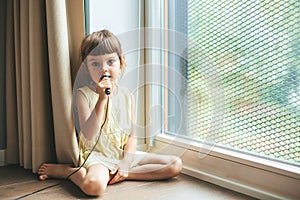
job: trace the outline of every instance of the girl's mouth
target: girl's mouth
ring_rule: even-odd
[[[106,77],[109,78],[110,78],[112,77],[108,75],[104,75],[102,76],[101,76],[100,80],[101,80]]]

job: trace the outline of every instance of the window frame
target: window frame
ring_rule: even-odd
[[[296,199],[300,197],[300,192],[298,187],[300,184],[300,169],[299,167],[281,163],[260,157],[247,154],[218,146],[207,148],[202,143],[188,140],[169,135],[163,132],[155,136],[155,142],[148,140],[148,147],[152,153],[179,155],[183,161],[183,173],[217,185],[249,195],[261,199]],[[153,27],[159,27],[167,31],[169,27],[168,21],[173,21],[168,18],[169,14],[169,0],[158,0],[155,4],[160,5],[160,9],[153,9],[153,2],[145,1],[145,21]],[[151,112],[147,110],[157,103],[152,101],[154,94],[150,87],[146,92],[146,99],[148,99],[146,106],[147,109],[146,116]],[[162,65],[168,66],[168,52],[163,52],[161,56]],[[145,76],[148,81],[151,81],[154,77],[151,71],[146,71]],[[168,110],[167,101],[162,96],[161,103]],[[152,138],[151,134],[151,127],[147,131],[147,138]],[[153,15],[161,17],[161,20],[151,20]],[[151,51],[146,57],[151,57]],[[163,38],[168,39],[167,34]],[[149,62],[152,59],[145,59]],[[164,45],[168,45],[165,41]],[[160,12],[155,14],[154,12]],[[202,156],[200,156],[202,150]]]

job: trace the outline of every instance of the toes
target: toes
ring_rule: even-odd
[[[44,164],[46,163],[43,164],[39,167],[40,169],[44,169],[48,167],[48,164]]]
[[[44,173],[44,172],[46,168],[46,166],[45,165],[41,165],[38,170],[39,175],[40,173]]]
[[[44,174],[45,175],[40,175],[39,178],[39,180],[43,181],[47,179],[48,177],[48,176]]]
[[[37,174],[38,172],[39,178],[39,180],[43,180],[42,181],[47,179],[48,177],[46,174],[46,170],[48,166],[46,165],[48,164],[42,164],[39,168]]]

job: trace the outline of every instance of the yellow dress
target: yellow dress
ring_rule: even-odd
[[[95,144],[98,137],[98,134],[93,141],[87,140],[81,131],[79,134],[80,166],[85,161],[87,157],[88,159],[84,165],[87,168],[95,164],[101,164],[108,168],[111,171],[115,170],[117,164],[122,160],[124,147],[127,141],[131,131],[132,126],[131,119],[131,99],[129,91],[124,88],[119,87],[117,90],[117,94],[110,98],[108,106],[104,108],[108,111],[106,121],[102,129],[102,133],[98,142],[96,146],[88,158],[88,155]],[[86,98],[89,104],[89,108],[93,110],[97,102],[98,98],[98,94],[86,86],[78,89]],[[137,164],[140,159],[136,158],[132,165],[132,166]],[[105,110],[103,116],[103,121],[105,117]],[[99,127],[104,123],[102,121]]]

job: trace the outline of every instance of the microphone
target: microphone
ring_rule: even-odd
[[[105,91],[106,95],[110,95],[111,91],[110,92],[110,88],[106,88]],[[101,80],[106,77],[108,78],[112,77],[108,75],[104,75],[99,79]]]
[[[110,88],[106,88],[105,91],[106,95],[110,95],[111,91],[110,93]]]

